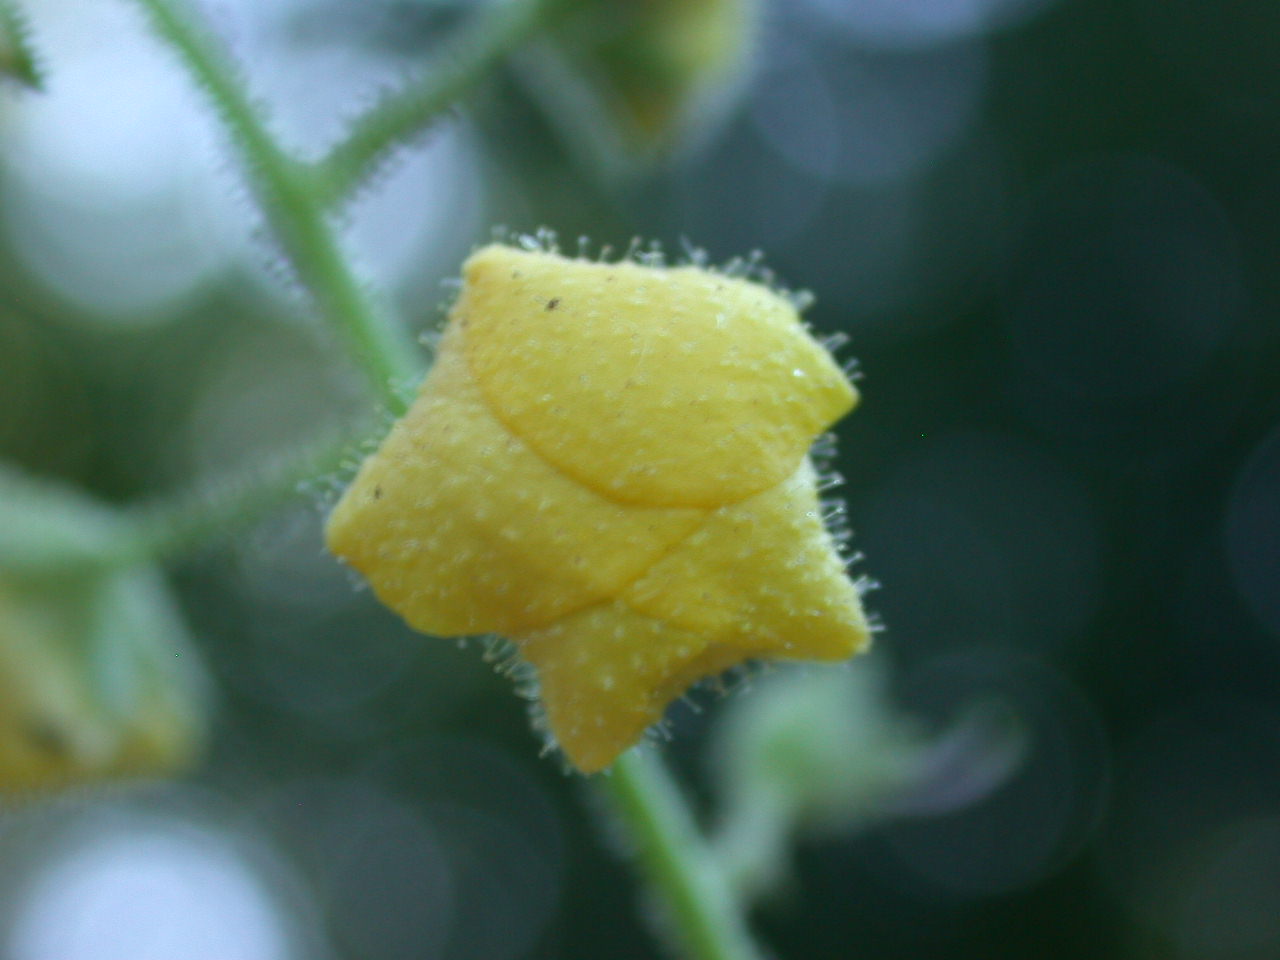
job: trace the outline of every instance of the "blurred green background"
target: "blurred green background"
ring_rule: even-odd
[[[603,164],[589,124],[536,55],[523,57],[383,173],[346,216],[348,241],[368,276],[421,332],[437,324],[462,258],[498,224],[625,247],[633,235],[705,246],[716,261],[760,247],[781,278],[818,295],[809,318],[820,332],[845,331],[865,373],[863,406],[840,427],[839,470],[862,571],[884,584],[868,601],[887,627],[877,642],[894,709],[940,731],[973,701],[997,702],[1021,718],[1031,746],[1016,772],[956,800],[982,751],[935,775],[929,792],[867,812],[799,847],[790,886],[761,906],[758,927],[780,958],[1267,960],[1280,956],[1280,154],[1280,5],[1250,0],[775,0],[764,8],[758,52],[737,96],[695,126],[694,142],[654,170]],[[183,783],[135,792],[85,791],[56,806],[0,814],[0,955],[4,960],[623,959],[658,955],[634,910],[634,883],[601,838],[582,782],[538,754],[522,703],[472,648],[411,635],[320,552],[321,484],[251,532],[171,567],[186,615],[219,684],[209,760]],[[203,103],[124,2],[36,0],[29,10],[49,77],[44,94],[0,87],[0,455],[123,504],[234,472],[362,411],[361,385],[310,321],[261,230]],[[317,153],[380,86],[435,62],[471,4],[414,0],[211,0],[204,6],[288,142]],[[723,713],[756,693],[675,709],[669,752],[703,803],[717,792],[713,731]]]

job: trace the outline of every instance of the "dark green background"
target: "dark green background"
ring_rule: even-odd
[[[769,8],[756,83],[719,124],[700,124],[704,145],[649,173],[614,183],[596,174],[550,100],[527,94],[528,70],[506,72],[485,89],[468,121],[486,197],[466,234],[435,241],[398,295],[416,329],[436,322],[437,287],[493,223],[625,246],[632,235],[705,245],[716,260],[760,248],[782,279],[815,292],[814,327],[847,332],[865,375],[863,406],[839,428],[843,492],[867,572],[884,586],[868,599],[887,627],[879,642],[900,708],[940,727],[970,700],[992,696],[1014,707],[1032,732],[1032,755],[1007,784],[959,813],[884,820],[800,847],[794,886],[757,915],[765,937],[784,958],[1263,960],[1280,955],[1280,6],[1263,2],[1067,0],[993,35],[905,49],[870,46],[784,0]],[[313,904],[303,921],[350,958],[643,958],[658,952],[636,919],[633,885],[584,811],[584,784],[537,755],[521,703],[471,649],[411,636],[319,554],[317,491],[232,545],[215,545],[172,567],[188,616],[221,684],[215,744],[193,787],[219,819],[262,839],[300,878],[286,902]],[[0,245],[0,454],[125,503],[235,468],[362,408],[359,389],[279,283],[252,280],[268,246],[210,278],[166,317],[138,325],[102,318],[31,269],[20,226]],[[455,18],[417,3],[303,5],[272,37],[283,49],[359,49],[402,70],[431,60]],[[714,790],[703,735],[718,711],[710,695],[706,714],[678,713],[670,752],[704,801]],[[40,96],[0,89],[0,153],[8,109],[40,110]],[[415,188],[447,194],[461,186],[424,178]],[[179,800],[142,799],[148,810],[186,809]],[[58,49],[46,50],[51,84],[58,84]]]

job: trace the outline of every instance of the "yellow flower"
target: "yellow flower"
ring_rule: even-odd
[[[755,657],[843,659],[866,646],[867,630],[858,595],[822,523],[808,447],[820,433],[855,405],[856,393],[830,355],[808,335],[790,302],[764,286],[691,266],[670,268],[566,259],[553,253],[490,246],[471,257],[436,360],[412,407],[365,464],[329,519],[329,548],[365,575],[380,599],[420,631],[447,636],[493,633],[507,636],[536,671],[549,730],[570,760],[585,773],[602,769],[661,717],[667,704],[700,678]]]

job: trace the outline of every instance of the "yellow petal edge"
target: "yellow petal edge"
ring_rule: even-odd
[[[830,355],[809,336],[790,302],[760,284],[696,268],[571,260],[548,252],[489,246],[471,257],[436,360],[413,405],[364,465],[328,520],[329,548],[365,576],[378,596],[417,630],[444,636],[502,633],[536,669],[548,729],[571,762],[585,773],[602,769],[641,736],[691,683],[751,658],[843,660],[867,646],[868,632],[858,595],[820,518],[816,478],[806,452],[815,438],[856,403],[856,393]]]
[[[815,437],[852,408],[856,393],[830,354],[808,336],[792,304],[766,287],[694,267],[655,268],[629,262],[602,264],[492,246],[475,254],[464,267],[465,284],[451,321],[464,329],[462,350],[493,414],[551,465],[612,501],[649,506],[716,508],[763,491],[789,476]]]

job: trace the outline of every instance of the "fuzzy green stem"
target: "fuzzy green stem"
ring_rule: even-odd
[[[762,956],[748,932],[740,903],[736,899],[718,863],[697,829],[686,801],[659,757],[647,749],[634,749],[623,755],[599,781],[637,852],[643,877],[662,899],[669,923],[662,930],[669,930],[678,956],[692,960],[761,960]]]
[[[135,507],[129,512],[129,531],[103,560],[105,566],[120,567],[169,558],[232,535],[260,521],[268,513],[297,497],[302,487],[339,470],[357,457],[359,437],[368,435],[368,431],[338,433],[247,472],[185,492],[173,498]]]
[[[514,0],[493,4],[464,31],[442,67],[389,94],[355,121],[345,137],[314,168],[332,205],[341,203],[372,175],[393,150],[419,137],[436,119],[470,93],[492,74],[497,64],[547,24],[557,12],[568,6],[569,0]]]
[[[235,69],[213,37],[173,0],[135,0],[149,15],[155,31],[170,46],[211,99],[242,158],[251,183],[268,224],[303,287],[309,292],[324,320],[340,335],[353,358],[359,363],[376,395],[395,414],[406,409],[406,392],[421,373],[412,343],[406,332],[382,312],[360,283],[344,256],[332,225],[328,221],[309,169],[291,157],[275,141],[251,101]]]

